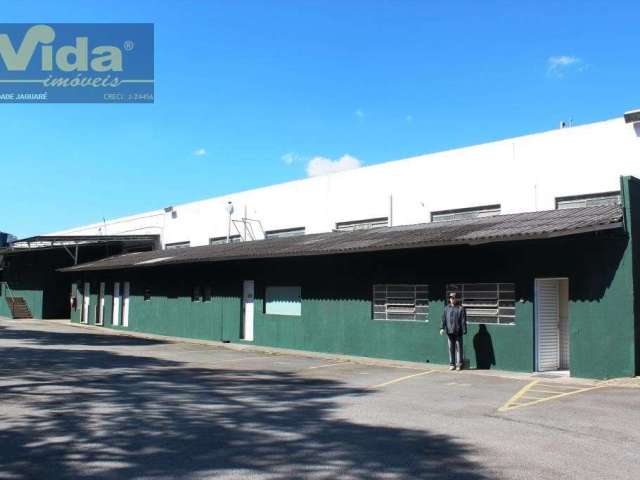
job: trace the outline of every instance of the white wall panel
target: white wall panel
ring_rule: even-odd
[[[259,219],[265,230],[305,227],[307,233],[327,232],[334,228],[336,222],[388,216],[389,210],[389,195],[393,195],[394,225],[428,222],[432,211],[501,203],[503,214],[555,208],[555,197],[618,190],[620,174],[640,176],[640,139],[634,128],[620,119],[552,131],[374,165],[340,173],[305,179],[180,205],[173,205],[176,216],[157,210],[63,231],[54,234],[88,234],[151,233],[162,234],[163,244],[190,240],[192,246],[208,244],[208,238],[226,236],[227,230],[226,203],[231,200],[235,207],[234,218],[241,219],[246,204],[248,217]],[[171,205],[171,198],[166,198],[167,205]]]

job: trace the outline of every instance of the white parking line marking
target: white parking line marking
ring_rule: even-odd
[[[261,356],[259,357],[255,356],[257,357],[250,357],[234,358],[211,362],[211,364],[216,365],[223,363],[236,362],[234,361],[252,360],[261,359],[265,358]],[[199,362],[202,363],[204,362]]]
[[[308,367],[304,370],[308,370],[324,368],[334,366],[341,365],[349,363],[350,362],[336,362],[338,363],[333,363],[320,365],[309,367]]]
[[[429,371],[425,371],[405,376],[389,381],[370,387],[371,388],[380,388],[393,384],[413,378],[418,376],[422,376],[434,373],[434,370],[427,370]]]
[[[546,392],[544,387],[550,388],[548,384],[543,384],[538,380],[534,380],[523,387],[502,406],[497,410],[503,412],[538,404],[552,400],[565,397],[576,394],[598,389],[604,388],[607,386],[602,384],[596,385],[562,386],[565,390],[560,393],[552,392]]]

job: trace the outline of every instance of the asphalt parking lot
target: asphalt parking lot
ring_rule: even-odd
[[[368,365],[342,360],[235,350],[223,347],[118,336],[51,322],[0,320],[0,478],[150,478],[370,479],[395,478],[482,479],[637,478],[640,465],[640,389],[587,381],[564,381],[541,377],[485,375],[474,371],[452,372],[412,366]]]

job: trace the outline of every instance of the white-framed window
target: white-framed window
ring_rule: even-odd
[[[267,286],[265,289],[265,314],[276,315],[301,316],[301,286]]]
[[[190,247],[190,241],[183,241],[181,242],[177,242],[169,243],[165,244],[165,249],[171,249],[186,248]]]
[[[501,206],[498,204],[494,205],[490,205],[456,209],[446,210],[431,212],[431,222],[439,222],[479,218],[500,215],[501,211]]]
[[[613,192],[607,192],[591,194],[580,195],[560,197],[556,197],[556,209],[565,209],[586,207],[608,205],[621,205],[621,195],[619,191],[615,191]]]
[[[515,283],[455,283],[446,286],[447,295],[452,292],[456,293],[460,301],[465,308],[468,322],[473,323],[515,324]]]
[[[373,287],[373,320],[380,320],[428,321],[429,304],[428,295],[428,285],[424,284],[375,284]]]
[[[287,237],[300,236],[305,235],[305,227],[297,227],[295,228],[291,228],[275,230],[267,231],[265,233],[265,238],[282,238]]]
[[[209,244],[212,245],[223,244],[227,243],[227,238],[226,236],[222,236],[220,237],[214,237],[209,239]],[[229,243],[238,243],[242,241],[242,237],[238,234],[234,234],[236,235],[231,235],[229,238]]]
[[[361,220],[349,221],[340,222],[336,223],[336,230],[341,231],[345,231],[364,230],[368,229],[384,227],[388,226],[388,217],[378,217],[380,218],[365,219]]]

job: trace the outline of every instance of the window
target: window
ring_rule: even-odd
[[[265,314],[278,315],[301,316],[301,287],[297,286],[267,286],[265,290]]]
[[[277,230],[273,230],[265,232],[265,238],[279,238],[296,236],[305,235],[305,227],[297,227],[295,228],[283,229]]]
[[[466,310],[468,322],[477,323],[515,324],[515,287],[514,283],[463,283],[461,284],[451,284],[447,285],[447,294],[451,292],[456,292]]]
[[[200,302],[201,300],[201,291],[200,286],[195,286],[193,287],[192,296],[192,302]]]
[[[210,245],[223,244],[227,243],[227,239],[226,235],[221,237],[216,237],[210,238],[209,243]],[[237,243],[242,241],[241,236],[237,234],[235,235],[231,235],[229,238],[230,243]]]
[[[431,212],[431,222],[438,222],[460,220],[487,217],[499,215],[501,211],[501,206],[497,203],[496,205],[492,205],[466,208],[447,210]]]
[[[619,205],[621,202],[621,196],[619,191],[609,192],[572,196],[560,197],[556,197],[556,209],[565,209],[585,207],[608,205]]]
[[[204,287],[203,292],[203,302],[210,302],[212,298],[212,290],[211,286],[208,285]]]
[[[169,243],[165,244],[165,249],[171,249],[186,248],[190,247],[190,241],[182,241],[184,242],[179,242]]]
[[[373,286],[373,320],[395,320],[424,321],[428,321],[428,285],[398,284],[377,284]]]
[[[363,220],[340,222],[336,223],[336,230],[341,231],[348,231],[361,230],[384,227],[388,226],[388,217],[381,217],[379,218],[367,219]]]

